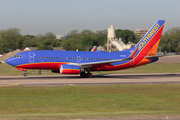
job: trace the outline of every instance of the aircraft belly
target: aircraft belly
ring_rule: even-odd
[[[52,63],[46,62],[48,63],[34,63],[19,65],[15,67],[17,67],[29,69],[49,69],[50,70],[54,69],[58,69],[61,67],[59,66],[65,63],[56,63],[50,62]]]

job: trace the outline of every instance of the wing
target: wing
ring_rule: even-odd
[[[105,65],[112,66],[110,63],[118,62],[123,61],[129,60],[134,58],[135,55],[138,49],[138,47],[136,47],[133,51],[127,58],[115,60],[102,61],[94,62],[83,63],[77,64],[83,68],[89,68],[93,66],[93,65],[97,65],[104,66]]]

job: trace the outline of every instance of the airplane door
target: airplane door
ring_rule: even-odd
[[[29,62],[34,62],[34,54],[35,53],[31,52],[29,54]]]
[[[77,62],[81,62],[81,57],[79,56],[77,56]]]

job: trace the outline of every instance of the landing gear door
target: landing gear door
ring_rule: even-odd
[[[34,62],[34,54],[35,53],[31,52],[29,54],[29,62]]]

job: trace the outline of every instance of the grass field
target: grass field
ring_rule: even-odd
[[[148,84],[146,85],[114,85],[80,86],[67,86],[45,87],[0,87],[0,119],[27,119],[31,118],[38,119],[48,118],[63,119],[91,118],[110,118],[125,117],[166,116],[175,116],[180,114],[180,84]],[[180,63],[154,63],[148,65],[126,70],[102,72],[100,74],[104,73],[105,74],[115,73],[119,74],[138,73],[180,73]],[[0,64],[0,76],[17,75],[21,75],[25,72],[20,71],[13,67],[9,65],[5,64]],[[37,75],[39,71],[37,70],[28,70],[28,75]],[[52,74],[56,74],[49,71],[45,70],[41,73],[47,75]],[[98,74],[100,73],[93,72],[93,74]]]
[[[115,73],[120,74],[137,73],[180,73],[180,63],[152,63],[154,64],[150,64],[143,66],[142,66],[135,68],[123,70],[115,71],[106,71],[108,72],[103,71],[99,74],[105,73],[103,74],[111,74],[109,73],[117,74]],[[21,71],[17,70],[18,69],[7,64],[0,64],[0,76],[17,75],[21,75],[25,72]],[[28,75],[38,75],[39,73],[39,71],[37,70],[28,70]],[[47,75],[51,75],[53,74],[58,75],[58,73],[53,73],[49,70],[42,70],[42,74]],[[94,72],[92,73],[94,74],[98,74],[100,73]]]
[[[94,118],[105,118],[128,117],[162,116],[179,115],[180,113],[180,84],[150,84],[148,85],[107,85],[85,86],[67,86],[45,87],[8,87],[0,88],[0,119],[19,118],[19,119],[32,118],[38,119],[49,118],[61,119]]]

